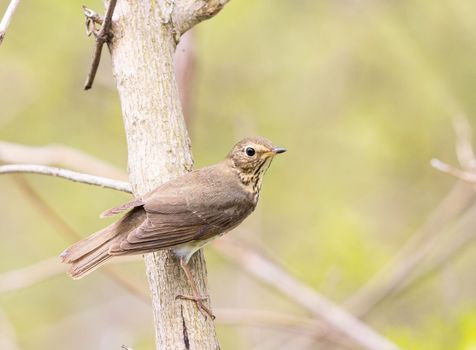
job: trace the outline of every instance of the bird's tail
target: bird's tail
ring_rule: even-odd
[[[80,241],[74,244],[62,252],[60,256],[63,262],[72,265],[68,272],[73,279],[78,279],[90,273],[105,263],[113,255],[109,254],[109,249],[113,244],[117,243],[126,238],[127,234],[137,228],[145,220],[145,212],[142,207],[137,207],[130,211],[122,218],[118,221]]]

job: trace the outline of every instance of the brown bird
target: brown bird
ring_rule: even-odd
[[[236,144],[226,158],[217,164],[193,171],[163,184],[154,190],[141,197],[104,212],[101,216],[106,217],[128,211],[120,220],[67,248],[61,255],[62,261],[72,265],[68,273],[76,280],[93,271],[114,256],[148,253],[163,249],[172,249],[177,256],[191,286],[194,294],[193,298],[185,297],[196,302],[198,306],[211,315],[210,311],[201,303],[202,297],[200,297],[187,265],[193,254],[207,243],[238,226],[257,206],[263,176],[275,155],[287,151],[283,148],[276,147],[267,139],[261,137],[245,138]]]

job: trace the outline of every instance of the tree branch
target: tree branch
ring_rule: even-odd
[[[175,29],[179,36],[183,34],[201,21],[211,18],[217,14],[230,0],[177,0],[171,14]]]
[[[193,104],[193,90],[196,72],[197,59],[196,58],[194,38],[194,31],[188,31],[182,36],[180,41],[177,46],[174,58],[175,73],[184,116],[187,126],[190,128],[192,118]]]
[[[0,308],[0,349],[9,350],[19,350],[21,349],[18,343],[17,336],[15,329],[12,323],[4,312]]]
[[[399,349],[396,345],[373,330],[337,305],[326,299],[307,286],[296,279],[284,270],[263,256],[253,251],[250,247],[229,238],[222,238],[214,242],[214,245],[219,247],[219,251],[225,253],[226,257],[230,258],[237,263],[249,273],[260,280],[272,286],[300,305],[320,318],[333,330],[345,336],[366,349],[378,350],[393,349]]]
[[[62,145],[54,144],[43,146],[32,146],[0,141],[0,163],[11,164],[34,164],[68,168],[77,171],[94,175],[102,176],[119,180],[127,180],[127,173],[109,163],[87,154],[77,149]]]
[[[364,317],[397,289],[406,283],[411,274],[419,265],[423,260],[431,248],[438,241],[440,233],[447,225],[458,217],[466,208],[474,198],[474,193],[467,190],[467,185],[458,182],[453,188],[445,197],[423,225],[411,236],[393,257],[375,276],[370,279],[344,303],[349,310],[355,315],[359,317]]]
[[[442,269],[455,259],[460,254],[472,244],[476,238],[476,230],[474,230],[476,223],[476,206],[474,206],[468,210],[460,220],[455,224],[455,228],[450,231],[448,235],[449,242],[444,242],[440,245],[443,249],[440,251],[435,253],[432,259],[415,274],[410,274],[405,281],[394,289],[391,294],[394,297],[401,294],[430,277]]]
[[[109,45],[111,55],[113,71],[121,103],[123,118],[128,149],[128,162],[129,178],[136,196],[142,195],[162,184],[191,170],[193,164],[190,141],[184,120],[174,70],[173,60],[178,39],[172,18],[172,13],[177,5],[175,1],[160,1],[154,2],[125,0],[118,2],[115,10],[113,30],[115,34]],[[213,320],[204,317],[193,304],[185,300],[177,300],[176,295],[191,295],[190,286],[181,270],[176,257],[169,251],[164,250],[145,255],[148,280],[152,296],[157,349],[191,349],[216,350],[219,346]],[[189,264],[194,279],[201,295],[208,295],[206,283],[206,267],[202,252],[198,251],[192,258]]]
[[[301,317],[273,311],[269,311],[249,309],[236,309],[222,308],[216,310],[217,320],[220,324],[225,325],[255,327],[274,328],[280,330],[284,330],[313,338],[317,338],[328,332],[328,329],[320,322],[311,318]]]
[[[27,267],[18,269],[0,274],[0,293],[4,293],[21,289],[26,288],[57,275],[66,271],[65,267],[58,263],[58,257],[52,257],[28,266]]]
[[[476,174],[466,171],[459,169],[441,161],[435,158],[431,160],[431,166],[443,173],[451,175],[467,183],[472,185],[476,185]]]
[[[63,178],[72,181],[116,190],[129,193],[132,193],[131,187],[129,183],[121,181],[113,180],[107,178],[76,172],[70,170],[46,166],[29,164],[20,164],[16,165],[0,165],[0,174],[19,173],[29,173],[53,176]]]
[[[88,90],[92,87],[97,71],[100,62],[102,51],[103,45],[110,40],[110,32],[112,20],[112,16],[117,2],[117,0],[109,0],[109,4],[108,4],[105,17],[100,28],[99,32],[94,31],[94,22],[92,25],[93,29],[92,32],[95,37],[96,41],[96,45],[94,51],[92,64],[84,86],[84,90]],[[85,16],[89,19],[88,15],[90,15],[90,10],[84,7]]]
[[[0,23],[0,46],[6,34],[6,31],[9,25],[14,14],[16,9],[20,2],[20,0],[11,0],[3,17]]]
[[[466,171],[472,171],[476,170],[476,161],[472,144],[471,139],[472,131],[468,119],[466,115],[461,113],[454,116],[453,121],[453,125],[456,136],[455,150],[459,162],[462,168]]]

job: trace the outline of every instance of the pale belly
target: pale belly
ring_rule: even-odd
[[[193,241],[174,247],[172,250],[176,256],[180,258],[184,258],[186,264],[187,262],[187,265],[189,261],[195,252],[197,251],[215,239],[218,238],[224,234],[229,231],[227,231],[212,237],[206,240],[199,240]]]

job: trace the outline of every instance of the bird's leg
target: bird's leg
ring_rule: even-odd
[[[208,314],[213,320],[215,317],[209,308],[204,305],[203,301],[209,298],[201,296],[199,292],[196,284],[193,279],[191,272],[188,266],[183,257],[180,257],[180,265],[186,276],[189,284],[192,288],[193,296],[177,295],[176,299],[177,298],[194,301],[198,308],[202,313],[205,312],[205,318]]]

